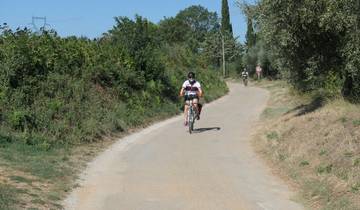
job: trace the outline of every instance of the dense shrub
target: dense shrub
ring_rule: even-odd
[[[134,20],[123,17],[116,18],[116,25],[99,39],[91,40],[84,38],[71,37],[63,38],[58,36],[55,31],[46,31],[41,34],[35,34],[25,28],[12,31],[5,26],[1,26],[0,46],[0,136],[21,141],[30,145],[38,145],[45,150],[55,144],[73,144],[92,141],[112,132],[124,131],[131,127],[140,125],[152,118],[180,112],[181,102],[177,95],[187,71],[191,69],[197,72],[207,94],[206,99],[212,100],[226,92],[226,84],[219,79],[217,71],[213,69],[205,69],[200,55],[184,44],[177,44],[161,41],[158,34],[160,31],[158,26],[141,17],[137,16]]]

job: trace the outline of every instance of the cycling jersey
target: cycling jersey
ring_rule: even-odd
[[[182,87],[183,87],[185,92],[185,96],[186,98],[189,97],[193,97],[197,98],[198,97],[197,94],[200,89],[201,91],[201,86],[199,82],[195,81],[194,81],[192,85],[189,80],[187,80],[183,83]]]

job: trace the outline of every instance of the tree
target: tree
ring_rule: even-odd
[[[222,12],[221,29],[223,34],[228,33],[232,35],[233,35],[232,24],[231,26],[230,17],[228,2],[227,0],[222,0]]]
[[[157,55],[157,51],[160,47],[160,44],[156,36],[158,31],[157,26],[141,16],[136,16],[135,20],[125,17],[115,17],[116,25],[108,32],[114,45],[121,49],[131,58],[134,69],[133,73],[135,73],[132,83],[132,87],[135,89],[142,89],[147,81],[160,79],[163,73],[164,69],[160,62],[160,60]]]
[[[348,32],[345,37],[346,43],[342,50],[342,54],[344,57],[346,62],[344,75],[345,79],[343,88],[342,93],[353,100],[360,102],[360,41],[360,15],[359,17],[360,9],[360,3],[358,0],[354,2],[354,0],[346,0],[348,7],[342,7],[346,9],[342,14],[348,14]]]
[[[256,37],[253,27],[253,21],[251,17],[247,17],[247,26],[246,41],[247,49],[249,49],[255,46],[256,42]]]
[[[342,94],[356,100],[360,101],[360,70],[359,23],[359,16],[360,4],[358,0],[345,0],[341,1],[321,0],[298,1],[288,0],[261,0],[257,5],[251,6],[237,2],[248,19],[248,29],[246,37],[248,46],[247,61],[265,63],[270,66],[272,72],[278,72],[299,90],[304,91],[316,91],[320,92],[325,96],[332,96]],[[265,52],[263,57],[261,51]],[[253,36],[255,30],[256,37]],[[273,71],[275,67],[278,71]]]
[[[169,43],[185,43],[195,52],[199,51],[199,46],[201,42],[205,41],[206,36],[210,33],[215,31],[219,29],[218,17],[217,13],[208,11],[207,9],[199,5],[197,6],[191,6],[179,12],[175,17],[171,18],[167,18],[160,22],[160,33],[163,40]]]
[[[222,51],[222,36],[219,32],[215,32],[206,37],[206,39],[202,44],[203,51],[203,55],[207,61],[214,65],[219,66],[221,65],[222,61],[223,52]],[[224,48],[225,58],[227,62],[231,62],[235,61],[235,59],[239,58],[242,52],[242,46],[232,37],[228,34],[224,36]]]

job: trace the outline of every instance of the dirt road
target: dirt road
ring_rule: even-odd
[[[251,87],[245,88],[238,84],[229,84],[230,94],[211,104],[204,107],[202,118],[195,126],[199,130],[194,134],[190,135],[182,124],[182,117],[176,117],[152,126],[140,132],[127,137],[121,140],[93,161],[83,175],[80,187],[73,192],[65,202],[66,209],[87,210],[99,209],[114,210],[244,210],[250,209],[259,210],[292,210],[303,209],[302,206],[290,200],[292,194],[284,183],[272,175],[270,171],[255,154],[250,144],[250,133],[261,112],[264,108],[269,95],[265,90]]]

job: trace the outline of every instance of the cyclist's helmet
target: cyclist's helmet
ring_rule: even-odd
[[[188,75],[188,79],[191,85],[192,85],[196,82],[195,79],[195,73],[193,72],[189,72]]]
[[[195,73],[193,72],[189,72],[188,75],[188,79],[195,79]]]

